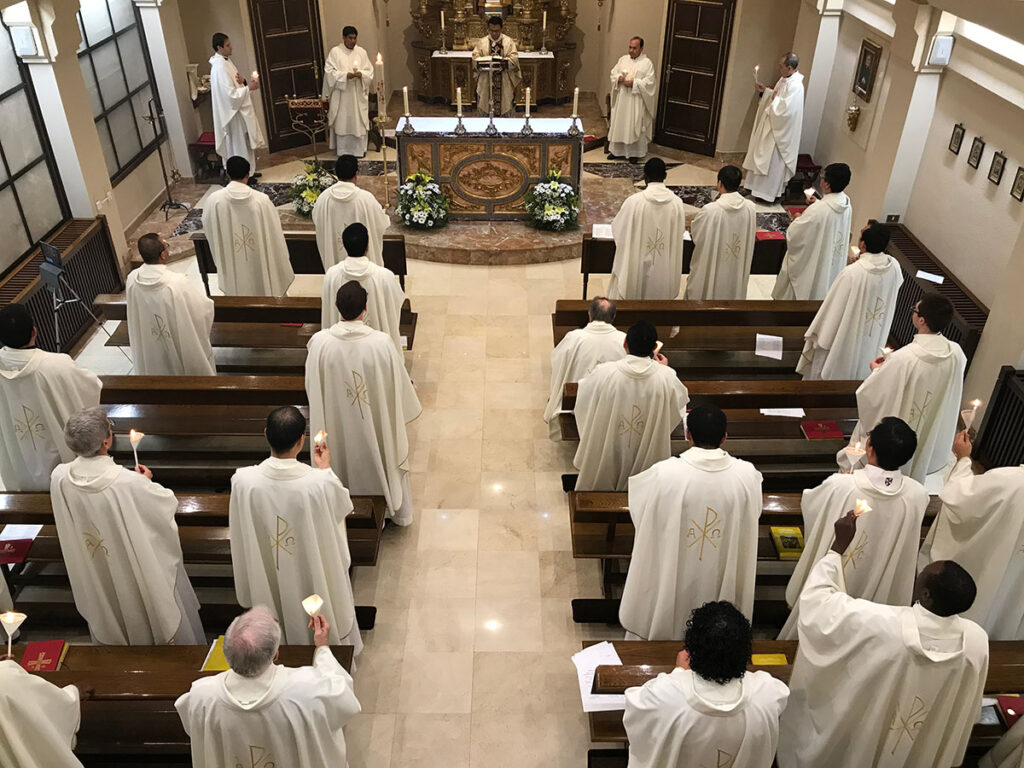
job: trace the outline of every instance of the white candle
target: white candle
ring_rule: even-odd
[[[867,512],[870,512],[872,508],[870,507],[865,499],[857,499],[855,505],[855,515],[858,517]]]
[[[445,17],[443,8],[440,12],[440,21],[441,31],[444,32],[445,28]]]
[[[12,650],[13,634],[27,618],[27,614],[13,611],[8,611],[0,614],[0,623],[4,628],[8,636],[8,657],[12,656]]]
[[[976,399],[971,402],[972,408],[969,410],[963,410],[961,413],[966,429],[971,429],[976,417],[978,408],[982,403],[981,399]]]
[[[528,118],[530,117],[530,108],[531,92],[531,88],[527,87],[525,91],[525,117]]]
[[[851,246],[850,251],[854,259],[859,258],[861,251],[857,246]]]
[[[129,434],[130,442],[132,446],[135,460],[135,465],[138,466],[139,464],[137,452],[137,447],[141,440],[145,435],[141,432],[131,429]]]
[[[892,348],[886,346],[881,348],[881,352],[883,357],[887,359],[889,355],[893,352]]]
[[[314,594],[302,600],[302,606],[309,616],[312,617],[317,614],[323,605],[324,601],[318,594]]]
[[[573,104],[572,113],[572,117],[578,116],[579,87],[574,88]]]
[[[759,69],[759,65],[755,65],[754,70],[754,75],[756,81],[758,79]]]
[[[816,191],[813,187],[809,187],[804,190],[805,196],[809,199],[816,195]]]
[[[322,442],[323,443],[327,435],[327,434],[324,430],[320,430],[314,437],[314,442],[315,446],[319,446]]]
[[[254,70],[252,73],[252,77],[254,80],[258,80],[259,78],[258,72]]]
[[[378,82],[383,84],[383,61],[382,56],[380,52],[378,52],[375,64],[376,66]]]
[[[457,99],[457,113],[458,117],[462,117],[463,113],[462,106],[462,91],[461,87],[457,87],[456,95]]]
[[[857,441],[853,447],[848,446],[844,449],[849,456],[855,465],[857,462],[866,452],[861,446],[861,442]]]
[[[547,15],[547,11],[545,10],[543,11],[542,20],[542,32],[546,32]]]
[[[410,114],[408,92],[408,87],[403,85],[403,96],[404,110],[404,114],[408,116]]]

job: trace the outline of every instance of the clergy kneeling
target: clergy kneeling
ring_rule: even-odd
[[[331,626],[324,616],[317,613],[308,623],[313,632],[312,666],[292,668],[276,664],[282,629],[267,609],[259,605],[236,618],[225,632],[223,648],[230,670],[194,681],[189,691],[177,699],[175,706],[191,742],[193,768],[220,768],[237,764],[241,758],[253,766],[279,766],[291,768],[345,767],[347,763],[344,726],[361,711],[350,674],[343,668],[330,649]]]
[[[336,150],[337,156],[350,155],[360,157],[365,155],[369,128],[369,98],[373,77],[373,66],[365,50],[357,44],[358,32],[354,26],[345,26],[342,31],[343,44],[332,47],[325,62],[322,98],[328,102],[329,147]],[[379,109],[383,115],[385,105],[378,105]]]
[[[50,495],[59,541],[78,612],[86,619],[94,642],[105,645],[202,645],[206,640],[199,617],[199,603],[186,575],[175,514],[179,505],[173,493],[154,482],[148,468],[138,464],[133,471],[117,465],[109,454],[114,439],[111,423],[102,409],[94,406],[70,417],[65,429],[65,441],[78,458],[53,470]]]
[[[365,255],[374,265],[383,266],[383,234],[390,225],[390,219],[373,194],[358,187],[358,161],[351,155],[343,155],[335,162],[335,173],[339,181],[323,191],[317,199],[312,212],[312,219],[315,225],[317,244],[325,270],[345,260],[346,256],[342,238],[345,228],[354,223],[361,223],[368,229],[369,243]]]
[[[286,643],[295,645],[308,643],[307,615],[301,601],[314,593],[324,600],[321,612],[331,625],[330,643],[354,646],[357,655],[363,646],[356,620],[349,570],[351,563],[345,520],[353,508],[349,493],[330,467],[331,455],[326,437],[320,436],[312,448],[313,467],[297,461],[305,443],[306,419],[294,405],[274,409],[268,416],[265,431],[272,455],[259,465],[238,469],[232,477],[229,513],[231,556],[237,600],[241,606],[266,605],[282,626]]]
[[[0,659],[0,764],[5,768],[82,768],[82,764],[73,753],[76,736],[80,723],[80,710],[79,691],[75,685],[58,687],[41,676],[31,674],[12,659]]]
[[[757,559],[758,523],[762,508],[762,475],[748,462],[734,458],[722,449],[727,433],[726,415],[712,404],[700,404],[686,415],[686,436],[693,446],[679,456],[667,459],[628,479],[629,512],[636,531],[618,617],[628,640],[680,640],[689,613],[708,601],[724,600],[736,606],[748,620],[752,617]]]
[[[610,112],[607,141],[609,157],[628,158],[637,162],[646,156],[648,145],[652,138],[656,104],[657,75],[653,64],[644,52],[644,40],[640,37],[632,37],[628,45],[628,54],[622,56],[611,71]]]

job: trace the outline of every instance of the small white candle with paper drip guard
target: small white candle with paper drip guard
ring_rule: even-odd
[[[814,197],[815,197],[817,193],[815,188],[809,187],[804,190],[805,197],[809,200]]]
[[[531,92],[531,88],[527,87],[525,90],[525,117],[528,118],[530,117],[530,108]]]
[[[319,612],[323,605],[324,601],[318,594],[314,594],[302,600],[302,604],[303,608],[311,618]]]
[[[851,246],[850,249],[851,256],[854,260],[858,259],[861,253],[859,247],[855,246]]]
[[[961,411],[961,415],[965,425],[965,429],[970,430],[973,426],[977,413],[978,408],[983,403],[979,398],[971,401],[972,408]]]
[[[457,116],[461,118],[463,116],[462,99],[462,88],[458,86],[456,90],[457,104]]]
[[[857,499],[855,503],[855,515],[858,517],[867,512],[870,512],[872,508],[869,505],[865,499]]]
[[[854,446],[848,446],[844,449],[850,458],[853,465],[856,465],[860,458],[865,455],[866,451],[861,446],[861,442],[857,441]]]
[[[27,618],[26,614],[14,611],[8,611],[0,614],[0,622],[6,631],[8,638],[8,642],[7,657],[12,657],[13,634]]]
[[[406,116],[410,116],[409,102],[408,87],[403,85],[403,97],[404,113]]]
[[[138,466],[139,464],[137,450],[138,445],[145,435],[144,433],[131,429],[129,434],[130,442],[132,446],[135,460],[135,465]]]
[[[886,346],[879,349],[882,353],[882,357],[886,359],[892,354],[893,350],[891,347]]]
[[[254,70],[251,75],[253,79],[258,81],[259,77],[259,76],[258,72]]]
[[[314,445],[318,446],[323,443],[327,436],[327,434],[324,430],[320,430],[314,437]]]
[[[577,86],[574,90],[573,100],[572,117],[578,117],[579,88]]]
[[[757,81],[759,74],[759,64],[754,66],[754,75],[755,81]]]

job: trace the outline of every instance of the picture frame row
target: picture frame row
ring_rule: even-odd
[[[1001,182],[1006,163],[1006,154],[997,151],[993,156],[987,177],[990,182],[998,186]],[[979,168],[986,144],[982,136],[975,136],[967,159],[968,165],[976,169]],[[948,147],[949,151],[956,155],[959,155],[965,135],[965,127],[962,123],[958,123],[954,126]],[[1016,200],[1024,202],[1024,166],[1019,166],[1015,175],[1010,191],[1011,196]]]

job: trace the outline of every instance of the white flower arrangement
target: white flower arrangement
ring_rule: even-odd
[[[573,186],[561,180],[559,171],[552,171],[547,180],[536,184],[526,195],[525,206],[531,224],[536,228],[557,231],[563,231],[577,228],[580,209],[579,196]]]
[[[425,229],[429,228],[434,229],[442,227],[447,223],[450,206],[450,201],[430,175],[422,172],[408,176],[405,182],[398,189],[398,197],[396,210],[401,220],[406,226]]]
[[[312,161],[305,161],[305,172],[293,177],[291,188],[291,196],[298,214],[305,217],[310,217],[315,203],[319,196],[323,191],[337,182],[337,178],[333,175],[319,167]]]

